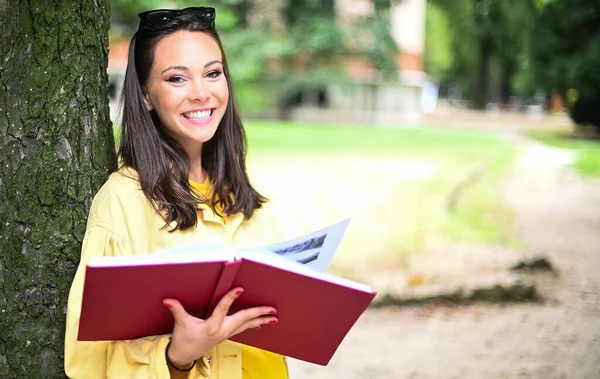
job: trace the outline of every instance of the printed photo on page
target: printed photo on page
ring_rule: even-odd
[[[297,238],[260,247],[260,249],[264,249],[272,252],[289,259],[306,265],[316,270],[325,272],[330,264],[341,241],[349,223],[350,219],[345,220],[309,234]]]

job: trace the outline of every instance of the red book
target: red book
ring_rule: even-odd
[[[244,292],[232,306],[231,312],[255,306],[270,305],[278,310],[278,323],[246,331],[235,336],[231,340],[294,358],[326,366],[344,338],[375,296],[369,286],[316,270],[273,254],[244,251],[237,252],[211,251],[194,252],[172,254],[156,254],[122,257],[102,257],[93,259],[87,266],[86,271],[78,340],[83,341],[123,340],[170,333],[173,327],[172,315],[161,302],[165,297],[180,300],[188,313],[202,318],[206,316],[226,292],[235,287],[244,287]]]

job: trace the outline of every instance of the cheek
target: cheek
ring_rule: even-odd
[[[176,109],[181,100],[185,98],[186,94],[181,90],[175,90],[172,89],[168,90],[158,91],[150,96],[150,98],[156,111],[160,113],[161,112],[171,112]]]
[[[221,84],[220,82],[219,85],[215,90],[215,95],[218,96],[219,100],[225,105],[227,104],[229,96],[229,90],[227,84],[224,80]]]

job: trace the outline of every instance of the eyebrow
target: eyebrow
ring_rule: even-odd
[[[189,68],[185,66],[170,66],[161,72],[161,74],[169,70],[174,69],[180,70],[189,71]],[[209,62],[204,65],[205,68],[210,66],[216,63],[223,63],[219,60],[214,60]]]

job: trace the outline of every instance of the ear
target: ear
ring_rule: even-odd
[[[152,111],[153,109],[153,107],[150,101],[150,99],[146,91],[143,91],[144,103],[148,111]]]

